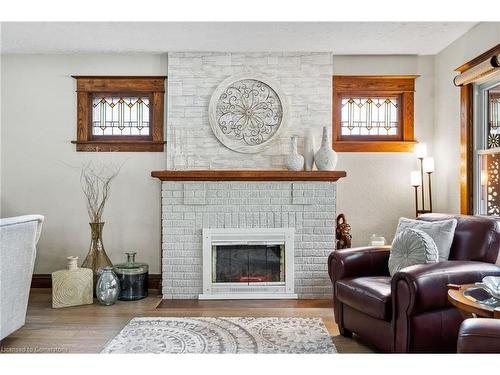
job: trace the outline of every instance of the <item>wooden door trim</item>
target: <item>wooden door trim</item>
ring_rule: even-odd
[[[474,121],[474,115],[473,84],[469,83],[460,87],[460,161],[460,210],[461,214],[470,215],[474,214],[473,207],[473,175],[474,129],[473,125]],[[478,56],[455,69],[456,72],[463,73],[484,61],[491,58],[496,55],[500,54],[500,44],[496,45]]]
[[[469,84],[460,87],[460,127],[461,131],[460,154],[460,213],[466,215],[473,215],[473,143],[474,139],[473,128],[473,84]]]

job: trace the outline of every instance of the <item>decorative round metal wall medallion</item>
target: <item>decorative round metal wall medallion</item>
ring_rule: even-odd
[[[209,106],[209,119],[210,125],[215,135],[222,144],[235,151],[243,153],[258,153],[279,137],[288,121],[288,107],[285,95],[277,83],[258,74],[242,73],[231,77],[221,82],[212,95]]]

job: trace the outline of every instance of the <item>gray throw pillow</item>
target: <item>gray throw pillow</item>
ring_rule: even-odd
[[[421,230],[408,228],[402,231],[397,234],[393,241],[390,253],[389,262],[389,271],[391,276],[406,267],[418,264],[437,263],[439,254],[436,244],[430,236]]]
[[[457,219],[451,219],[436,221],[430,221],[416,220],[404,218],[400,218],[398,226],[396,230],[396,235],[406,229],[411,228],[420,230],[428,234],[434,241],[437,247],[439,254],[439,261],[444,261],[448,260],[451,246],[453,241],[455,230],[457,223]]]

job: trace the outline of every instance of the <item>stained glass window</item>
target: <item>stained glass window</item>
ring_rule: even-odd
[[[344,136],[397,136],[399,127],[398,112],[399,101],[398,98],[367,97],[344,97],[341,102],[341,134]]]
[[[486,163],[487,167],[486,171],[487,175],[486,190],[487,215],[494,216],[500,216],[500,183],[499,179],[500,165],[500,154],[493,154],[486,157],[487,161]]]
[[[474,191],[474,208],[475,212],[481,215],[494,216],[500,216],[500,84],[495,84],[495,82],[485,82],[477,87],[477,101],[473,110],[479,112],[479,120],[475,125],[475,130],[482,135],[478,137],[478,149],[477,153],[478,161],[478,173],[474,172],[474,178],[475,182]]]
[[[483,156],[483,160],[484,166],[482,172],[482,180],[484,192],[485,210],[486,215],[493,216],[500,216],[500,153],[487,154]],[[488,91],[488,101],[487,148],[491,149],[500,147],[500,87],[496,86]]]
[[[500,88],[496,88],[488,91],[488,102],[489,106],[488,111],[488,135],[487,144],[488,148],[500,147]]]
[[[150,136],[149,104],[149,97],[132,97],[110,96],[94,96],[92,104],[92,134],[95,136]]]
[[[480,175],[479,194],[480,200],[478,203],[479,214],[491,216],[500,216],[500,153],[492,151],[484,151],[480,156]]]

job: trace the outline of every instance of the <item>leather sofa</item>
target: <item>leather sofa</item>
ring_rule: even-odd
[[[337,250],[331,253],[328,260],[328,270],[333,286],[333,296],[335,320],[342,335],[349,337],[355,333],[384,352],[408,353],[412,352],[435,353],[456,351],[459,327],[463,320],[461,312],[449,303],[447,297],[447,283],[460,284],[477,282],[487,275],[500,275],[500,267],[495,265],[500,251],[500,221],[490,217],[426,214],[419,216],[419,220],[434,221],[454,218],[458,221],[451,248],[449,260],[433,264],[417,265],[405,268],[390,278],[388,268],[390,246],[378,247],[366,247]]]
[[[466,319],[460,326],[457,348],[457,353],[500,353],[500,319],[471,318],[473,319]]]

